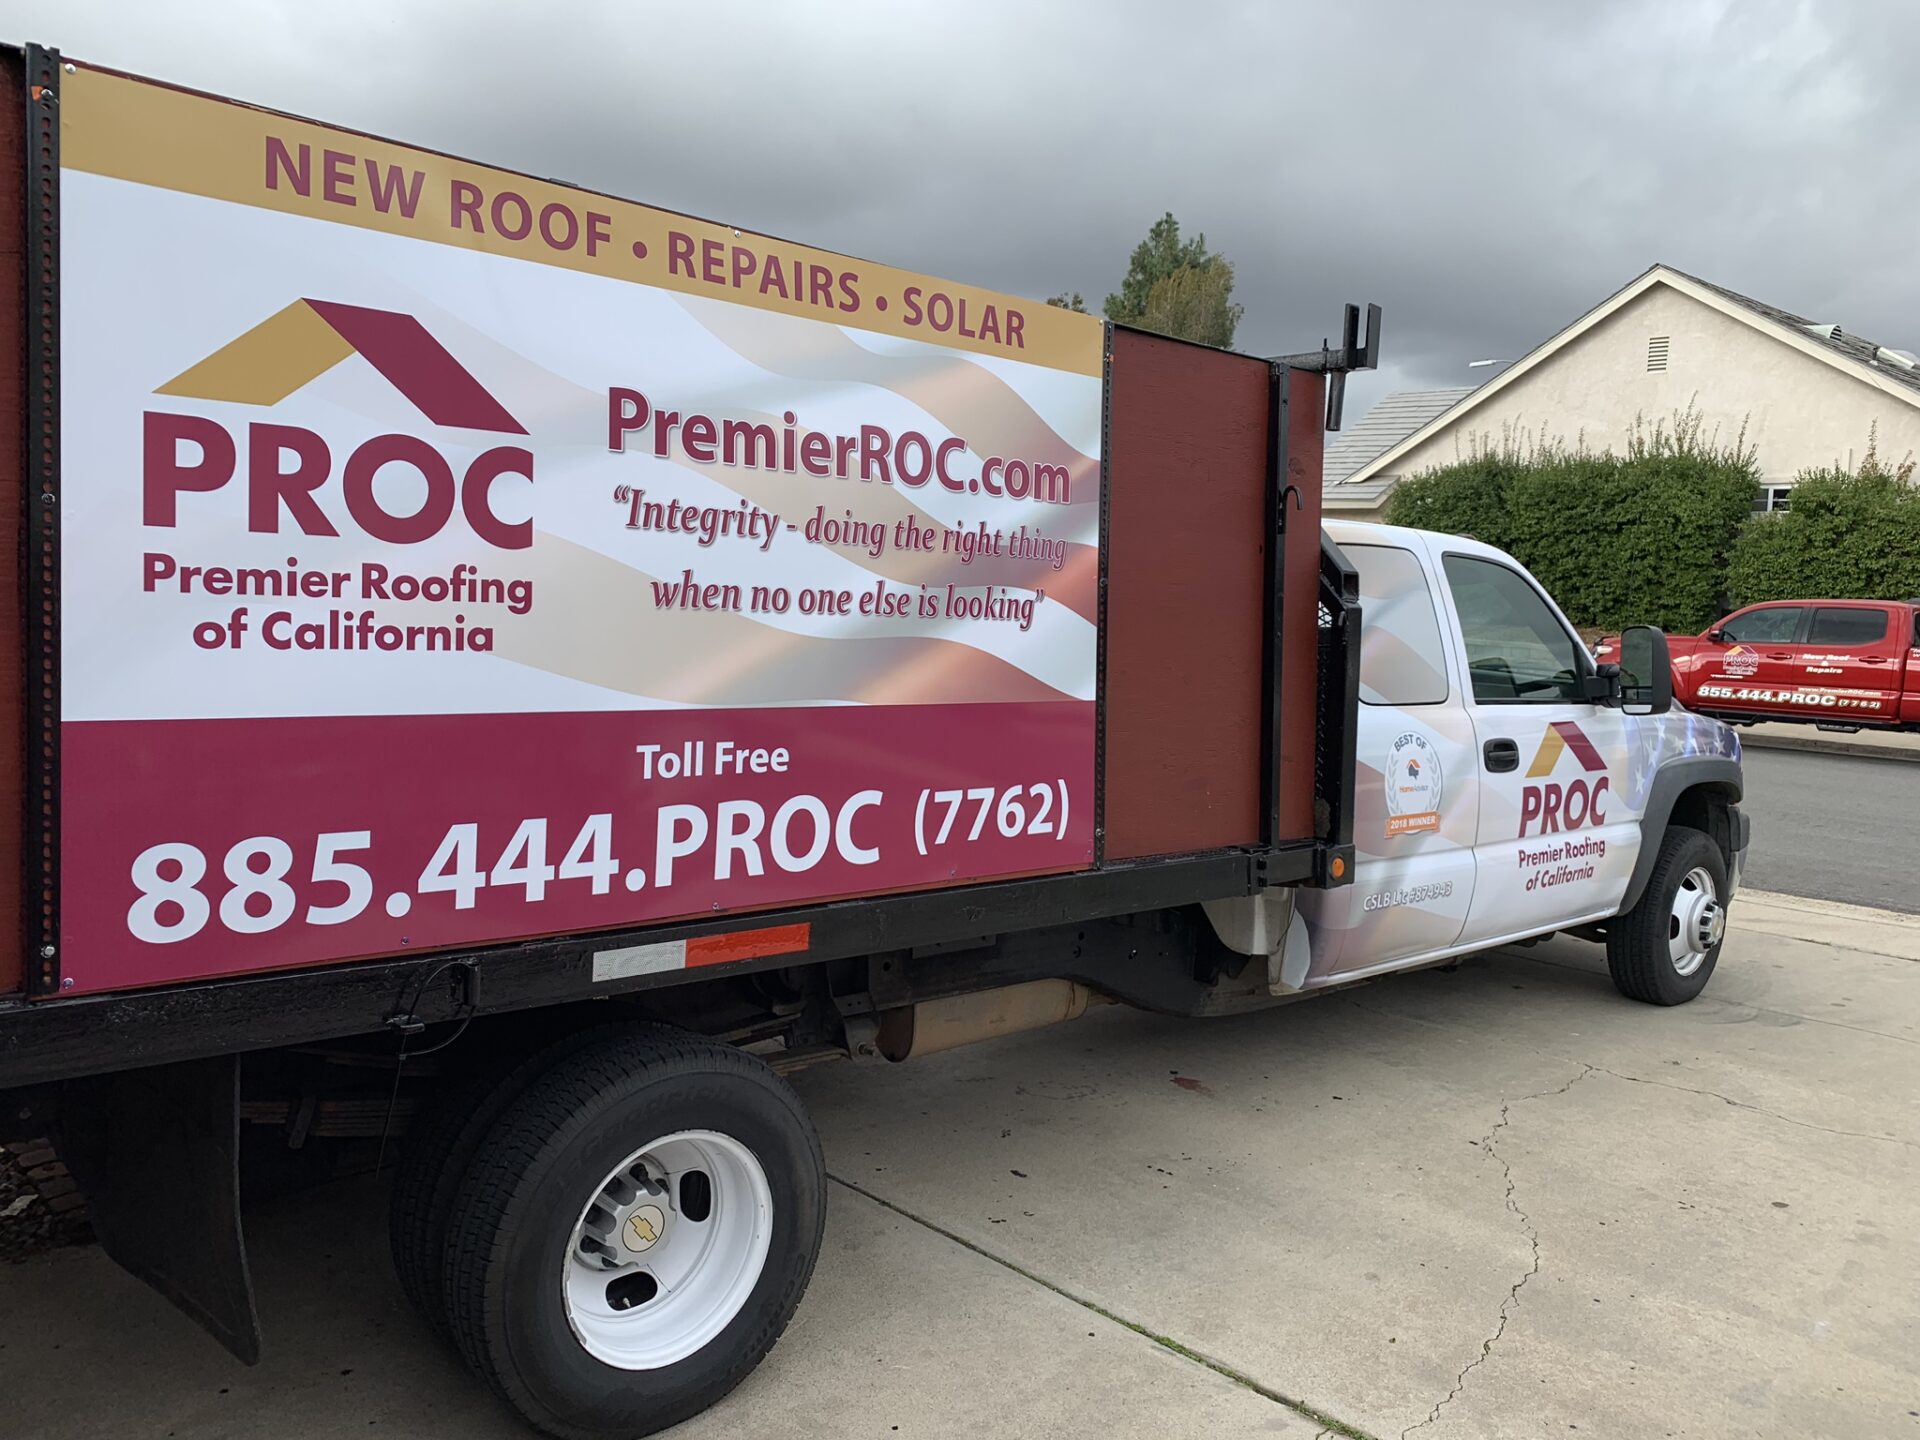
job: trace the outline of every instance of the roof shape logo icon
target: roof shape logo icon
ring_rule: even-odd
[[[266,406],[277,404],[355,353],[360,355],[434,425],[525,435],[525,428],[413,315],[303,297],[258,324],[157,389],[157,394]]]
[[[1592,742],[1574,721],[1556,721],[1550,723],[1527,773],[1529,779],[1551,775],[1564,754],[1572,753],[1583,769],[1589,773],[1606,770],[1605,762]]]

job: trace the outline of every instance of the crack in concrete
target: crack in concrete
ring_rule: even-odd
[[[1436,1402],[1425,1418],[1402,1430],[1401,1440],[1437,1422],[1443,1410],[1464,1391],[1468,1376],[1490,1358],[1494,1346],[1504,1335],[1522,1290],[1541,1269],[1541,1251],[1538,1231],[1525,1211],[1518,1205],[1512,1165],[1496,1148],[1497,1136],[1510,1125],[1512,1106],[1530,1101],[1556,1097],[1568,1093],[1574,1085],[1596,1072],[1596,1067],[1581,1062],[1581,1071],[1557,1088],[1531,1093],[1501,1104],[1500,1118],[1480,1143],[1483,1150],[1501,1165],[1505,1184],[1504,1207],[1517,1218],[1530,1246],[1530,1266],[1513,1284],[1501,1304],[1494,1332],[1483,1339],[1477,1356],[1461,1369],[1447,1395]]]
[[[1858,1131],[1822,1125],[1788,1116],[1752,1103],[1738,1100],[1715,1091],[1678,1084],[1670,1081],[1630,1075],[1603,1067],[1589,1066],[1591,1070],[1631,1083],[1663,1088],[1719,1100],[1729,1106],[1761,1115],[1789,1125],[1844,1137],[1865,1139],[1920,1150],[1920,1144],[1897,1136]]]
[[[1648,1077],[1635,1076],[1598,1066],[1588,1066],[1593,1070],[1627,1082],[1663,1088],[1720,1100],[1731,1107],[1748,1111],[1797,1127],[1848,1138],[1857,1138],[1920,1149],[1920,1143],[1897,1136],[1827,1126],[1793,1117],[1713,1091]],[[1346,997],[1348,1005],[1366,1013],[1422,1027],[1471,1033],[1470,1027],[1456,1023],[1403,1014],[1364,1004],[1352,997]],[[1903,1038],[1843,1025],[1838,1027],[1892,1039]],[[1550,1056],[1536,1049],[1530,1052],[1551,1059],[1565,1059],[1569,1057]],[[1571,1063],[1587,1063],[1575,1060]]]
[[[1516,1217],[1530,1245],[1530,1265],[1511,1287],[1501,1305],[1494,1331],[1482,1340],[1478,1355],[1461,1369],[1448,1393],[1436,1402],[1426,1417],[1401,1431],[1401,1440],[1438,1422],[1442,1411],[1464,1391],[1469,1375],[1490,1359],[1494,1347],[1504,1336],[1522,1289],[1540,1272],[1541,1252],[1538,1229],[1517,1202],[1512,1163],[1498,1151],[1496,1140],[1511,1123],[1511,1108],[1520,1103],[1565,1095],[1581,1081],[1599,1073],[1629,1083],[1652,1086],[1715,1099],[1734,1108],[1748,1111],[1795,1126],[1851,1138],[1867,1139],[1920,1149],[1915,1143],[1896,1137],[1824,1126],[1790,1117],[1718,1092],[1625,1073],[1575,1060],[1582,1070],[1562,1085],[1502,1102],[1499,1120],[1478,1144],[1503,1167],[1506,1209]]]
[[[1333,1436],[1349,1440],[1377,1440],[1373,1435],[1304,1401],[1259,1382],[1247,1374],[1133,1320],[1127,1318],[931,1220],[881,1196],[859,1184],[828,1171],[828,1180],[1078,1306],[1274,1403],[1321,1428],[1315,1440]]]
[[[1836,1028],[1910,1045],[1920,1045],[1920,1038],[1906,1036],[1823,1017],[1735,1000],[1717,994],[1711,997],[1714,1003],[1731,1008],[1784,1017],[1798,1022]],[[1530,963],[1582,975],[1605,974],[1586,967],[1532,955],[1514,955],[1510,957]]]
[[[1854,944],[1811,938],[1785,931],[1756,930],[1746,926],[1741,926],[1746,932],[1764,935],[1770,938],[1811,945],[1852,954],[1856,954],[1899,961],[1912,964],[1920,962],[1920,958],[1913,955],[1881,951]]]

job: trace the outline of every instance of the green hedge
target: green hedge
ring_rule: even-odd
[[[1577,626],[1611,629],[1648,622],[1677,633],[1698,632],[1724,612],[1728,558],[1750,515],[1759,477],[1744,435],[1723,446],[1716,436],[1704,436],[1699,415],[1690,410],[1654,426],[1636,423],[1623,454],[1506,435],[1497,443],[1478,443],[1467,459],[1405,480],[1392,493],[1384,515],[1388,522],[1471,536],[1510,552],[1538,578]]]
[[[1796,482],[1789,512],[1755,517],[1739,538],[1729,564],[1729,586],[1733,600],[1742,605],[1762,600],[1820,597],[1910,600],[1920,596],[1920,490],[1910,482],[1914,467],[1911,458],[1890,469],[1880,462],[1872,439],[1859,471],[1831,468],[1803,471]]]

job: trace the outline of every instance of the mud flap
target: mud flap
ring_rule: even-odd
[[[238,1185],[238,1056],[178,1063],[69,1081],[61,1097],[57,1145],[83,1190],[101,1246],[112,1259],[171,1301],[248,1365],[260,1359],[260,1335],[240,1219]]]

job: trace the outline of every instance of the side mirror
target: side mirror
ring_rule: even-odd
[[[1717,626],[1706,631],[1705,639],[1712,643],[1725,643],[1725,631]]]
[[[1667,641],[1662,631],[1653,626],[1635,626],[1624,630],[1621,641],[1621,698],[1623,711],[1628,714],[1655,715],[1667,713],[1672,707],[1672,673]]]

